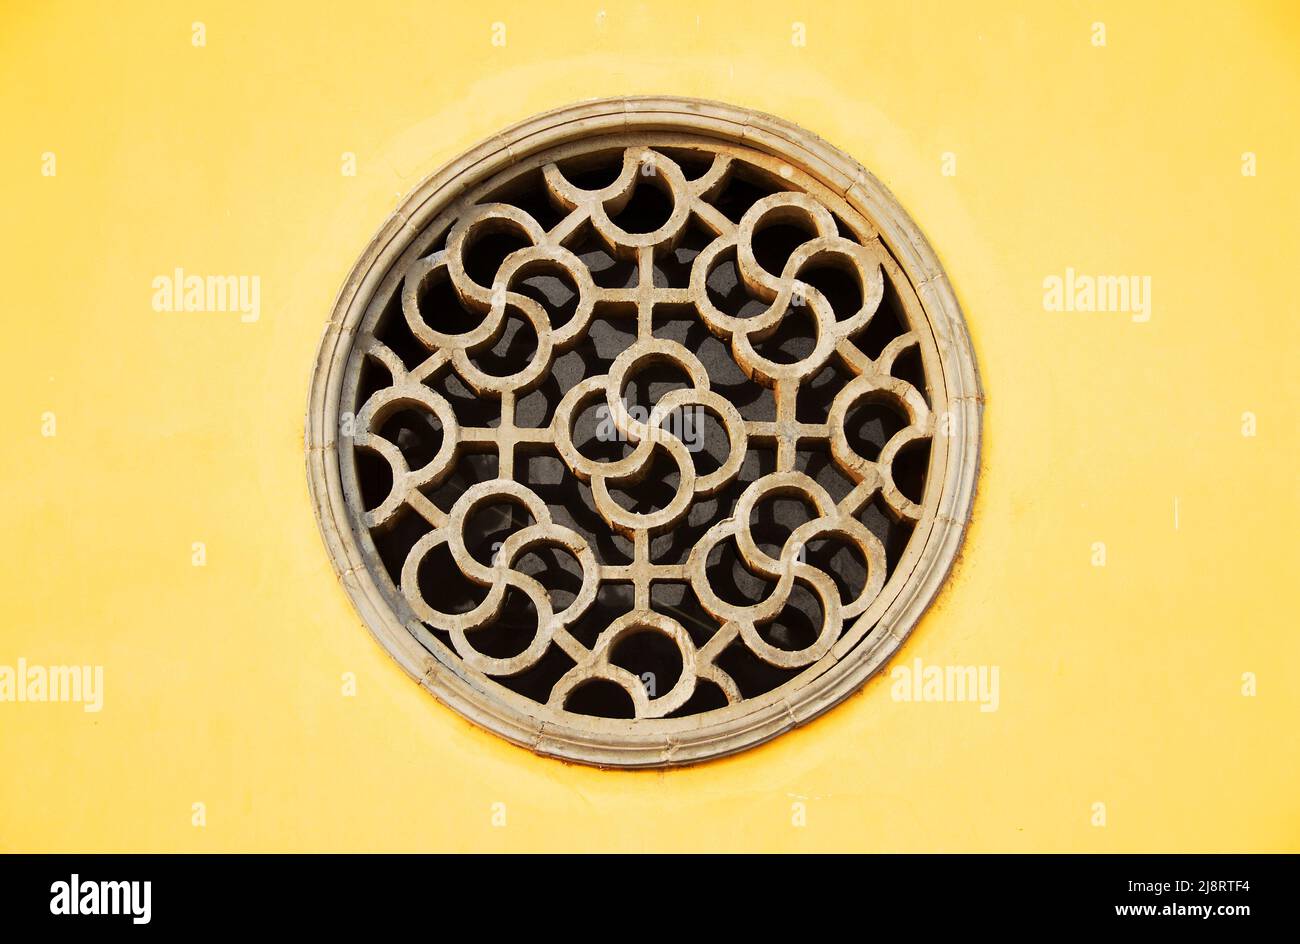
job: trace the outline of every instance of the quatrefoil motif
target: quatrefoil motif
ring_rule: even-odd
[[[399,287],[372,329],[356,339],[356,356],[375,380],[355,383],[355,489],[367,500],[354,512],[385,563],[414,633],[457,670],[563,715],[664,719],[721,712],[780,690],[865,637],[911,530],[925,515],[925,448],[936,434],[926,371],[933,356],[916,294],[871,222],[791,167],[744,147],[659,147],[635,142],[523,165],[478,188],[426,225],[421,245],[403,259]],[[702,455],[702,438],[683,435],[683,415],[713,429],[710,455]],[[579,429],[594,410],[608,434],[598,443]],[[804,507],[807,521],[765,511],[782,502]],[[550,480],[530,480],[537,461],[550,464]],[[645,380],[657,371],[676,376],[670,387]]]

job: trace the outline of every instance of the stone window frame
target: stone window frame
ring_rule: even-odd
[[[896,652],[941,588],[957,556],[970,518],[978,471],[983,396],[965,320],[947,277],[922,232],[874,175],[834,147],[788,121],[724,103],[686,98],[646,96],[612,98],[573,104],[524,120],[468,151],[423,181],[385,222],[345,280],[321,341],[311,382],[305,442],[310,496],[334,569],[369,630],[413,679],[466,719],[538,754],[599,766],[658,767],[691,763],[740,752],[811,720],[858,690]],[[911,537],[904,561],[912,566],[868,637],[846,653],[839,653],[822,672],[778,700],[761,705],[748,700],[692,718],[719,718],[708,724],[691,726],[691,718],[629,720],[588,717],[580,728],[542,706],[527,715],[430,653],[399,620],[383,588],[374,580],[355,535],[340,471],[336,434],[340,427],[339,401],[357,327],[381,282],[430,220],[467,191],[514,163],[559,145],[607,133],[639,130],[695,134],[772,154],[836,193],[873,224],[916,291],[939,355],[942,388],[931,407],[943,426],[933,436],[929,476],[938,490]]]

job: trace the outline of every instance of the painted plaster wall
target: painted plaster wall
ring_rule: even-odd
[[[0,850],[576,849],[977,850],[1295,849],[1300,846],[1300,645],[1292,606],[1297,569],[1295,252],[1300,205],[1297,104],[1300,21],[1294,7],[1151,4],[796,4],[758,0],[736,15],[709,4],[346,5],[327,13],[310,4],[9,5],[0,16],[0,204],[6,209],[4,439],[0,447],[0,663],[103,665],[104,707],[0,702]],[[331,573],[307,499],[301,443],[308,377],[335,291],[376,227],[423,175],[513,120],[586,96],[661,92],[722,99],[791,118],[857,157],[889,186],[936,246],[966,311],[987,394],[982,477],[965,554],[895,664],[998,666],[1000,708],[899,702],[886,675],[812,725],[734,759],[663,773],[604,772],[537,758],[474,728],[415,688],[366,632]],[[152,281],[175,270],[260,278],[260,314],[155,312]],[[1044,310],[1044,279],[1075,273],[1150,276],[1151,315]],[[1256,176],[1243,175],[1243,152],[1256,154]]]

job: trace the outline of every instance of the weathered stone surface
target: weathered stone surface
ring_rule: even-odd
[[[981,396],[965,324],[942,269],[919,230],[877,180],[835,148],[781,120],[710,102],[638,97],[586,103],[530,119],[465,155],[417,189],[371,244],[344,286],[321,347],[311,398],[307,440],[310,483],[326,541],[346,587],[372,632],[418,681],[471,720],[540,753],[601,765],[651,766],[692,762],[741,750],[809,719],[851,693],[899,647],[952,565],[969,512],[977,467]],[[675,647],[679,667],[670,684],[658,689],[616,661],[620,646],[651,633]],[[546,424],[521,421],[521,401],[556,380],[557,358],[578,354],[585,374],[559,393]],[[575,439],[575,422],[593,402],[603,408],[623,454],[592,458]],[[728,543],[764,593],[742,602],[715,587],[714,550]],[[726,448],[707,472],[679,422],[689,409],[709,416],[725,435]],[[808,520],[789,522],[783,542],[756,538],[754,525],[772,503],[789,497],[812,507]],[[748,416],[715,377],[725,365],[771,395],[772,417]],[[572,711],[574,695],[596,681],[623,690],[632,718]],[[846,593],[844,574],[809,559],[808,551],[830,541],[851,546],[865,566],[860,585]],[[657,335],[663,317],[686,312],[730,355],[728,366],[696,344]],[[632,383],[655,365],[669,365],[685,380],[642,409],[628,402]],[[532,456],[558,457],[570,498],[545,500],[527,481]],[[894,414],[900,426],[865,454],[850,417],[866,406]],[[548,547],[576,561],[575,588],[559,595],[554,571],[524,572],[519,562]],[[466,539],[471,518],[514,507],[489,560]],[[707,500],[717,513],[683,556],[657,554]],[[781,628],[796,586],[816,602],[809,639]],[[590,341],[594,322],[625,322],[628,341],[606,364]],[[630,586],[629,606],[590,633],[601,587]],[[911,497],[899,485],[900,456],[928,445],[930,458]],[[699,607],[690,613],[652,599],[657,585],[688,587]],[[574,296],[564,307],[526,286],[537,275],[562,280]],[[891,552],[869,521],[871,507],[909,534]],[[665,493],[646,510],[619,501],[616,493],[648,483]],[[733,294],[751,303],[732,311],[711,281],[722,266],[734,266]],[[368,455],[385,463],[392,483],[381,497],[359,464]],[[495,347],[527,337],[504,370],[484,367]],[[492,477],[453,488],[481,456],[496,457]],[[511,626],[505,614],[511,595],[528,601],[531,626]],[[811,452],[845,485],[836,496],[801,456]],[[825,418],[802,416],[800,405],[816,386]],[[476,401],[495,415],[487,423],[458,416]],[[608,560],[593,543],[628,549],[627,560]],[[389,423],[401,414],[423,417],[393,434]],[[584,508],[604,535],[576,528]],[[450,600],[454,581],[472,587],[468,600]],[[655,461],[666,463],[676,484],[655,479]],[[898,367],[906,355],[920,360],[912,374]],[[434,553],[449,570],[429,574]]]

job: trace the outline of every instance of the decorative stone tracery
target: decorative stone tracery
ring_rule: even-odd
[[[945,277],[920,233],[877,181],[840,153],[790,124],[727,106],[686,100],[624,99],[573,106],[514,127],[426,181],[376,239],[345,286],[322,346],[309,419],[309,471],[327,542],[349,592],[376,635],[413,675],[466,716],[537,751],[591,763],[634,766],[687,762],[740,750],[808,719],[851,692],[898,646],[948,571],[969,512],[977,460],[980,395],[964,324]],[[576,431],[590,409],[601,410],[620,442],[597,450]],[[673,420],[689,409],[710,419],[713,451],[706,457]],[[630,406],[656,369],[676,377],[642,408]],[[716,585],[727,549],[750,594]],[[534,456],[560,472],[545,489],[529,482]],[[639,639],[651,664],[673,663],[665,679],[634,666]],[[566,390],[555,383],[561,357],[580,368]],[[621,349],[595,343],[596,327],[623,332]],[[487,514],[502,518],[487,546],[476,523]],[[817,553],[830,545],[858,564],[856,570]],[[804,516],[766,513],[781,502],[804,506]],[[680,591],[675,606],[656,597],[664,586]],[[567,559],[567,586],[557,587],[559,558]],[[625,588],[625,600],[609,603],[609,587]],[[582,701],[601,686],[612,700]],[[649,482],[656,495],[628,499]]]

